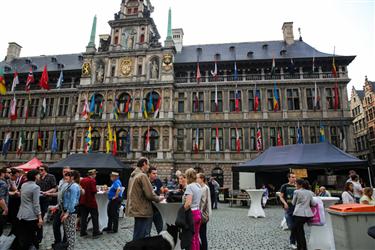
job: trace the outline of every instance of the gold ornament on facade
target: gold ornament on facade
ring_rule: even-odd
[[[123,59],[120,64],[120,71],[122,75],[127,76],[131,75],[132,71],[132,60],[130,59]]]
[[[173,56],[171,54],[167,54],[163,56],[163,61],[162,59],[163,64],[162,66],[164,71],[168,71],[167,72],[172,70],[173,64]]]
[[[82,76],[87,77],[91,76],[91,66],[90,62],[85,62],[82,67]]]

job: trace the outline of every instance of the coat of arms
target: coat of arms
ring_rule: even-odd
[[[86,77],[90,77],[91,75],[91,66],[90,62],[85,62],[82,67],[82,76]]]
[[[130,59],[123,59],[120,64],[120,71],[122,75],[127,76],[131,75],[132,69],[132,60]]]
[[[168,71],[172,70],[173,64],[173,56],[171,54],[167,54],[163,56],[163,61],[162,59],[163,64],[162,66],[164,71],[168,72]]]

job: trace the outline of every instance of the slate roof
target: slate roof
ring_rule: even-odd
[[[189,63],[197,61],[197,49],[201,48],[200,62],[209,62],[214,61],[215,54],[220,54],[220,61],[233,61],[234,55],[230,49],[231,45],[235,47],[237,61],[246,60],[269,60],[275,57],[275,59],[304,58],[310,58],[314,57],[317,58],[332,57],[332,54],[322,53],[303,41],[296,40],[292,45],[287,45],[284,41],[280,40],[281,41],[270,41],[248,42],[238,43],[216,44],[198,45],[184,46],[181,52],[176,54],[175,59],[175,63]],[[248,54],[251,50],[253,56],[249,57]],[[285,50],[285,54],[281,55],[281,50]]]
[[[4,70],[5,74],[13,73],[13,69],[16,69],[18,73],[28,73],[31,66],[35,66],[33,72],[35,73],[42,72],[46,64],[49,72],[56,71],[60,71],[62,66],[64,71],[71,70],[80,70],[82,66],[83,59],[82,54],[78,53],[76,54],[50,55],[46,56],[22,57],[15,59],[9,64],[4,61],[0,63],[0,67],[7,67],[11,68],[11,72]]]
[[[364,99],[365,93],[363,90],[356,90],[357,94],[361,101]]]

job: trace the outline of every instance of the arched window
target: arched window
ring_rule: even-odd
[[[149,117],[152,117],[157,118],[155,117],[154,116],[156,111],[158,111],[157,113],[157,117],[158,116],[160,112],[159,111],[161,105],[161,98],[159,94],[157,92],[153,91],[147,94],[145,99],[144,100],[144,104],[145,109],[147,112]]]
[[[119,96],[118,100],[120,112],[121,113],[127,114],[127,113],[131,112],[132,108],[132,100],[130,94],[126,93],[124,93]]]
[[[130,152],[130,135],[128,131],[124,130],[120,130],[117,135],[117,147],[119,152],[123,152],[128,153]]]
[[[93,130],[92,133],[92,151],[99,151],[100,147],[100,135],[98,131],[97,130]]]
[[[101,117],[100,116],[102,115],[103,111],[104,104],[104,100],[103,96],[99,94],[95,94],[95,103],[94,114],[92,115],[97,116]],[[90,106],[91,108],[91,105]]]
[[[150,146],[150,151],[156,151],[158,150],[159,142],[159,135],[157,131],[153,129],[149,128],[151,129],[147,130],[146,131],[144,134],[144,151],[147,151],[147,144],[148,130],[150,134],[149,136]]]
[[[142,34],[140,36],[140,42],[141,44],[145,42],[145,36],[146,35]]]

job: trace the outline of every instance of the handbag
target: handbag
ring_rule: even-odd
[[[314,197],[313,198],[313,199],[316,204],[315,206],[311,206],[311,208],[313,215],[309,222],[310,225],[321,226],[325,225],[326,221],[325,220],[325,215],[324,206],[322,200],[318,198]]]

